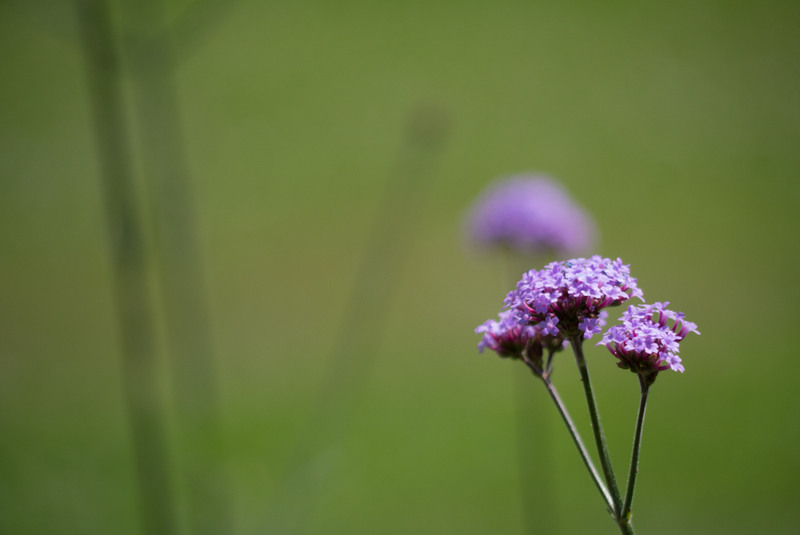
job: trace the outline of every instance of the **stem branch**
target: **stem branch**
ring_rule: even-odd
[[[542,380],[557,408],[575,444],[588,471],[589,471],[595,485],[602,495],[608,510],[613,516],[615,510],[614,503],[597,470],[594,465],[584,444],[574,423],[568,413],[555,387],[547,376],[541,376]]]

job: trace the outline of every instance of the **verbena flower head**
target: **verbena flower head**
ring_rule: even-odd
[[[542,355],[545,349],[552,352],[563,349],[564,339],[558,336],[549,335],[541,325],[531,325],[521,320],[519,314],[513,310],[506,310],[499,313],[499,320],[488,320],[476,328],[474,332],[484,335],[478,345],[478,350],[482,353],[487,347],[503,358],[522,359],[527,359],[534,362],[541,368]]]
[[[595,255],[588,259],[583,258],[551,263],[541,270],[531,270],[525,273],[515,289],[506,296],[505,305],[519,314],[522,320],[530,324],[539,325],[548,334],[568,338],[581,334],[585,338],[590,338],[593,334],[601,332],[605,316],[604,308],[618,305],[633,297],[642,298],[642,293],[630,273],[629,266],[622,263],[621,259],[612,260]]]
[[[696,324],[687,321],[682,313],[677,313],[666,308],[669,302],[638,306],[630,306],[621,318],[622,324],[611,327],[604,335],[602,341],[597,345],[605,345],[614,356],[619,359],[618,366],[653,379],[656,373],[669,369],[683,373],[684,368],[678,355],[680,343],[690,331],[699,334]]]
[[[468,225],[471,238],[478,244],[488,246],[501,246],[525,253],[536,253],[544,251],[554,251],[572,254],[588,250],[594,241],[595,225],[589,216],[569,195],[562,187],[549,177],[537,175],[517,175],[493,183],[475,203],[468,217]]]

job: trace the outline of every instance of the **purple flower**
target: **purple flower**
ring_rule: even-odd
[[[594,241],[595,231],[594,223],[585,211],[577,205],[563,188],[549,177],[533,175],[516,175],[493,183],[474,205],[468,217],[469,234],[476,243],[487,246],[502,246],[526,253],[536,253],[544,251],[554,251],[572,254],[588,250]]]
[[[475,332],[484,335],[477,347],[481,354],[487,347],[502,357],[509,357],[513,359],[524,359],[533,361],[541,368],[542,355],[545,348],[551,351],[556,351],[563,348],[563,338],[548,334],[548,327],[543,323],[539,325],[531,325],[521,320],[517,312],[513,310],[506,310],[499,313],[499,320],[488,320],[476,328]]]
[[[584,332],[584,338],[590,338],[594,334],[598,334],[602,332],[602,328],[606,325],[607,312],[603,310],[595,317],[589,317],[582,319],[578,326],[580,331]]]
[[[597,345],[605,345],[614,356],[619,359],[618,366],[653,379],[658,372],[669,369],[683,373],[684,368],[678,355],[680,342],[690,331],[698,334],[697,325],[684,319],[683,313],[677,313],[666,308],[669,302],[638,306],[630,306],[621,319],[622,324],[611,327]]]
[[[568,338],[580,334],[586,339],[601,331],[605,317],[604,308],[618,305],[633,297],[642,298],[642,293],[635,281],[630,275],[629,266],[622,263],[620,259],[612,260],[598,256],[587,259],[581,258],[548,264],[543,270],[529,270],[517,284],[517,288],[508,294],[505,300],[506,307],[516,311],[522,321],[535,325],[541,322],[551,325],[555,322],[557,326],[548,327],[548,332]]]

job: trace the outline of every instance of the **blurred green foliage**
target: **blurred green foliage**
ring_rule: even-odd
[[[274,504],[287,496],[280,479],[315,398],[338,332],[380,338],[369,376],[334,443],[319,435],[315,500],[291,502],[304,518],[303,533],[521,533],[523,527],[516,466],[513,376],[525,370],[476,351],[472,328],[497,312],[507,289],[503,262],[466,249],[460,220],[474,196],[495,176],[530,170],[554,174],[594,214],[604,239],[596,252],[628,261],[649,302],[667,300],[698,324],[703,336],[687,340],[682,349],[686,374],[664,374],[654,387],[648,411],[634,512],[638,533],[796,533],[799,516],[798,400],[792,347],[798,315],[800,120],[800,5],[792,2],[379,2],[238,2],[183,50],[176,77],[196,194],[217,354],[226,450],[238,533],[274,533]],[[83,67],[70,10],[62,5],[0,2],[0,364],[0,530],[4,533],[138,533],[131,452],[122,401],[119,352],[98,174]],[[359,260],[400,150],[408,117],[421,106],[444,113],[453,123],[431,183],[411,217],[384,328],[369,333],[342,322]],[[554,426],[557,522],[563,533],[615,533],[563,429]],[[587,351],[616,470],[624,474],[638,398],[638,382],[599,347]],[[565,358],[554,378],[580,426],[588,432],[577,373]],[[547,404],[542,387],[531,379],[532,399]],[[172,2],[170,16],[179,21],[186,2]]]

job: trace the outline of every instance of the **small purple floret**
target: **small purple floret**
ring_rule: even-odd
[[[594,242],[595,226],[588,214],[578,205],[562,187],[549,177],[537,175],[519,175],[494,182],[475,203],[468,217],[469,234],[474,242],[487,246],[502,246],[524,253],[538,253],[549,251],[570,254],[580,253],[588,250]]]
[[[593,334],[600,334],[606,322],[607,312],[604,310],[599,313],[597,317],[591,317],[583,319],[579,324],[579,328],[584,334],[584,338],[591,338]]]
[[[602,341],[597,345],[605,345],[619,361],[617,366],[652,378],[656,373],[669,369],[683,373],[684,368],[678,355],[680,343],[688,333],[693,332],[699,335],[696,324],[685,320],[684,315],[667,309],[668,302],[639,306],[630,306],[621,319],[622,324],[611,327],[604,335]]]

